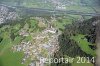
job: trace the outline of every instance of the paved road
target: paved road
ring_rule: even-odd
[[[100,16],[100,13],[88,13],[80,12],[71,10],[67,11],[69,10],[58,10],[54,9],[56,10],[51,9],[47,9],[37,8],[28,8],[22,7],[18,7],[16,8],[21,8],[23,12],[25,12],[27,14],[35,14],[37,17],[38,15],[41,16],[48,15],[53,16],[54,15],[58,16],[63,15],[65,16],[69,14],[73,15],[77,15],[88,16]]]
[[[51,9],[37,8],[28,8],[21,6],[8,6],[4,4],[0,4],[0,7],[2,5],[3,6],[14,9],[21,9],[22,13],[23,11],[25,15],[25,13],[28,14],[29,14],[37,16],[43,16],[47,15],[51,16],[55,15],[58,16],[65,15],[65,16],[69,14],[73,15],[77,15],[88,16],[100,16],[100,13],[88,13],[80,12],[72,10],[67,11],[69,10],[63,10]]]

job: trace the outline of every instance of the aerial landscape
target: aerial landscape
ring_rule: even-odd
[[[0,0],[0,66],[100,66],[100,1],[98,0],[51,0]]]

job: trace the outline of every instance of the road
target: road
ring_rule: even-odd
[[[42,16],[46,15],[55,16],[53,15],[57,16],[61,16],[61,15],[65,16],[69,14],[74,15],[88,16],[100,16],[100,13],[88,13],[80,12],[72,10],[67,11],[69,10],[60,10],[54,9],[56,10],[51,9],[47,9],[39,8],[30,8],[20,7],[16,7],[21,9],[22,9],[22,10],[24,13],[33,15],[38,16]]]
[[[8,6],[4,4],[0,4],[0,6],[3,6],[14,9],[18,9],[22,11],[20,12],[24,12],[24,14],[26,14],[36,16],[47,16],[45,15],[50,16],[55,16],[53,15],[58,16],[64,15],[65,16],[69,14],[74,15],[88,16],[100,16],[100,13],[86,13],[72,10],[63,10],[51,9],[37,8],[29,8],[22,6]]]

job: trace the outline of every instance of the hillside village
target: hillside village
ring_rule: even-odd
[[[23,51],[25,55],[23,58],[21,63],[24,64],[27,60],[28,58],[32,59],[30,60],[35,62],[29,64],[29,66],[34,66],[33,63],[37,64],[36,63],[37,63],[41,65],[38,66],[43,66],[45,65],[40,64],[40,61],[39,63],[40,58],[51,58],[49,57],[53,56],[54,53],[59,50],[58,41],[58,36],[60,35],[60,31],[57,29],[51,26],[50,26],[48,27],[42,31],[38,33],[32,33],[26,32],[23,28],[20,33],[19,31],[19,35],[26,36],[27,36],[31,35],[32,39],[29,41],[25,41],[23,40],[20,44],[16,45],[15,44],[12,48],[13,52],[19,52]],[[40,19],[38,18],[35,19],[39,19],[41,23],[41,17]],[[39,65],[37,65],[35,65],[37,66]]]

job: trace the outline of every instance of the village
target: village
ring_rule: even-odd
[[[48,27],[41,32],[35,34],[35,36],[33,36],[33,33],[30,33],[30,34],[27,32],[23,30],[20,32],[19,31],[19,35],[26,36],[32,35],[30,36],[32,36],[32,40],[31,40],[27,42],[28,41],[23,41],[19,44],[18,45],[14,45],[12,48],[13,52],[22,52],[20,51],[24,52],[24,56],[21,63],[24,64],[27,60],[28,59],[30,58],[31,62],[30,62],[29,66],[45,66],[43,62],[42,64],[40,61],[40,58],[48,58],[52,57],[55,52],[59,50],[58,41],[58,37],[60,33],[59,30],[51,26]]]

